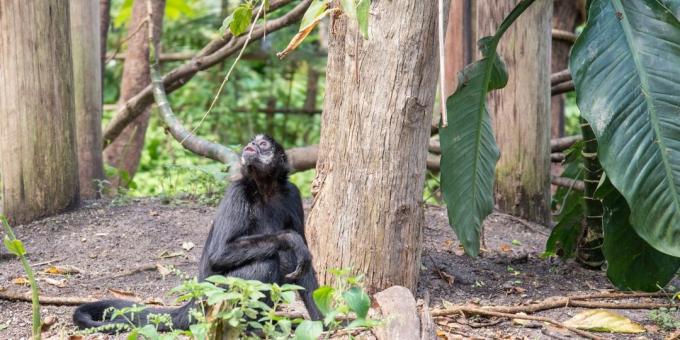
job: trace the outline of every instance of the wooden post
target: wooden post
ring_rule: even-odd
[[[38,218],[59,212],[77,203],[79,195],[75,121],[73,78],[68,0],[2,0],[0,4],[0,86],[0,167],[3,179],[3,212],[13,224],[27,223]]]
[[[80,196],[88,199],[99,198],[99,186],[95,181],[104,179],[104,175],[102,155],[102,127],[101,123],[102,111],[102,77],[100,33],[100,14],[98,1],[74,1],[70,5],[72,52],[74,79],[75,108],[78,154]]]
[[[551,32],[552,0],[537,0],[513,25],[502,38],[498,50],[506,64],[510,80],[505,88],[491,93],[489,99],[489,106],[493,116],[494,130],[501,154],[496,173],[496,204],[505,212],[546,225],[550,220],[550,129],[551,125],[550,88]],[[503,19],[515,7],[517,0],[502,0],[490,1],[477,1],[477,38],[493,34]]]

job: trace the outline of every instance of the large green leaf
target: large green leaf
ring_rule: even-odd
[[[680,258],[680,22],[658,0],[593,0],[590,8],[588,24],[572,49],[570,67],[576,86],[579,108],[592,127],[598,139],[600,162],[612,183],[624,197],[631,209],[631,223],[637,234],[659,251]]]
[[[680,18],[680,0],[661,0],[662,3],[674,14],[676,18]]]
[[[440,127],[440,137],[442,150],[441,167],[442,192],[447,205],[449,223],[454,229],[467,254],[477,256],[479,252],[481,225],[483,220],[493,210],[493,186],[495,166],[499,158],[499,153],[494,137],[486,102],[487,93],[491,90],[503,88],[507,84],[508,76],[503,63],[496,52],[496,48],[502,35],[524,10],[532,4],[535,0],[522,0],[505,19],[494,36],[481,38],[479,44],[483,58],[467,66],[458,76],[458,89],[447,99],[448,127]]]
[[[578,238],[582,232],[585,215],[585,206],[583,192],[576,190],[572,187],[558,187],[552,199],[551,208],[558,212],[554,218],[557,222],[556,226],[552,230],[550,235],[546,243],[546,250],[540,257],[558,256],[566,258],[572,258],[576,250]],[[565,152],[566,156],[563,165],[564,169],[560,176],[565,178],[569,178],[579,180],[583,180],[584,175],[582,151],[584,146],[583,140],[576,143]]]
[[[667,255],[656,250],[636,234],[629,222],[630,210],[625,200],[608,179],[605,179],[596,192],[596,196],[602,200],[604,209],[603,222],[603,229],[605,234],[603,252],[608,264],[607,269],[607,274],[612,283],[620,289],[627,290],[657,291],[671,280],[680,267],[680,258]]]

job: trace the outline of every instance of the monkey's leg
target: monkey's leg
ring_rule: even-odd
[[[295,279],[290,280],[285,277],[282,279],[286,283],[292,283],[306,288],[298,293],[303,301],[308,312],[312,320],[321,320],[323,317],[321,313],[318,309],[313,299],[313,292],[320,287],[319,286],[313,267],[311,265],[306,267],[302,273]],[[291,251],[286,251],[284,252],[279,252],[279,257],[281,260],[281,268],[279,272],[286,273],[296,270],[297,264],[294,253]]]
[[[312,320],[321,320],[323,317],[321,313],[317,307],[313,299],[313,293],[319,286],[314,269],[310,267],[295,283],[296,284],[306,288],[304,291],[300,291],[300,295],[305,305]]]

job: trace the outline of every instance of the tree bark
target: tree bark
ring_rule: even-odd
[[[420,266],[423,213],[423,188],[431,115],[438,76],[437,41],[436,35],[437,1],[372,1],[368,40],[361,39],[355,20],[350,20],[344,15],[334,15],[330,25],[329,54],[326,91],[321,130],[319,159],[312,191],[315,197],[308,219],[307,235],[321,281],[327,283],[333,280],[329,272],[331,268],[350,268],[365,275],[366,288],[373,292],[395,285],[402,285],[415,290]]]
[[[107,163],[116,168],[127,173],[131,179],[137,170],[144,145],[145,134],[148,126],[150,115],[150,108],[147,109],[125,128],[121,134],[117,137],[105,151],[104,156]],[[127,57],[124,64],[119,103],[124,103],[137,94],[150,84],[150,79],[148,54],[149,48],[146,34],[148,27],[142,29],[129,40],[128,46]],[[129,34],[134,33],[140,25],[143,25],[147,17],[146,0],[136,0],[133,5],[132,15],[127,30]],[[154,34],[154,39],[160,39],[165,4],[165,0],[153,0],[152,5]],[[114,186],[126,186],[126,183],[118,183],[119,179],[113,179]]]
[[[16,0],[12,1],[0,1],[0,114],[0,167],[3,178],[3,212],[13,224],[22,224],[61,211],[78,203],[78,163],[76,149],[75,117],[69,12],[69,1]]]
[[[585,0],[554,0],[553,19],[553,28],[569,32],[574,32],[575,28],[586,18],[584,16]],[[551,128],[552,138],[558,138],[564,136],[564,119],[565,99],[565,95],[554,95],[551,100],[552,124]],[[570,51],[572,43],[562,40],[552,39],[552,57],[551,68],[553,73],[567,69]]]
[[[100,57],[101,61],[102,91],[104,87],[103,81],[105,72],[107,56],[107,42],[108,34],[110,23],[110,0],[99,0],[100,6],[99,5],[100,27],[100,44],[101,53]]]
[[[474,11],[473,0],[451,0],[445,43],[446,62],[445,65],[445,95],[448,97],[454,92],[457,85],[457,75],[464,67],[472,62],[475,51],[475,41],[474,28],[472,24],[474,19]]]
[[[489,100],[489,106],[492,113],[495,135],[502,154],[497,166],[495,192],[497,205],[505,212],[539,223],[547,224],[550,220],[550,63],[552,0],[537,0],[510,28],[500,41],[498,52],[506,63],[509,79],[507,86],[503,90],[491,92]],[[493,34],[506,15],[513,9],[517,2],[513,0],[500,0],[496,1],[477,1],[477,38]]]
[[[102,106],[102,75],[101,54],[97,52],[97,48],[101,48],[100,41],[99,3],[95,1],[77,1],[70,4],[72,52],[74,83],[77,148],[78,154],[80,197],[88,199],[99,198],[99,186],[96,181],[104,179],[104,175],[102,155],[102,132],[101,128]]]

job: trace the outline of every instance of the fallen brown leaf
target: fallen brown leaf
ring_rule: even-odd
[[[28,279],[28,278],[21,276],[23,277],[18,277],[12,280],[11,282],[17,285],[19,285],[26,286],[30,284],[30,282]]]
[[[40,278],[39,281],[43,281],[51,285],[55,286],[59,288],[65,288],[66,286],[66,279],[60,279],[62,280],[53,279],[48,277],[46,278]]]
[[[74,266],[69,265],[66,265],[62,266],[51,266],[45,269],[44,272],[48,274],[57,275],[67,275],[80,273],[83,271],[78,268]]]

